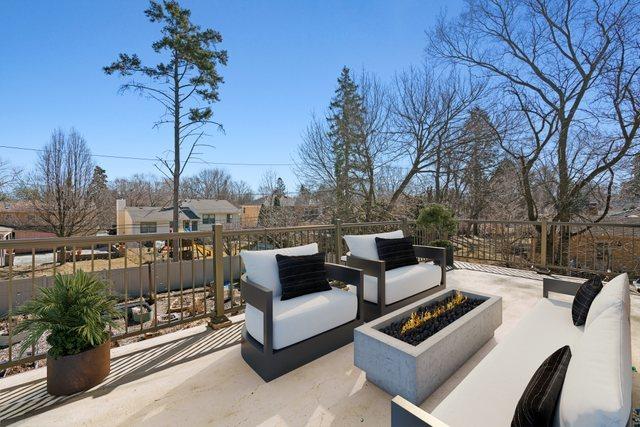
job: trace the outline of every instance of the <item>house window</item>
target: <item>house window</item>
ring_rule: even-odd
[[[202,216],[202,220],[203,224],[214,224],[215,222],[215,214],[203,214]]]
[[[157,223],[155,222],[141,222],[140,225],[140,233],[156,233],[157,231]]]
[[[226,218],[226,222],[228,223],[232,223],[232,214],[227,214]]]

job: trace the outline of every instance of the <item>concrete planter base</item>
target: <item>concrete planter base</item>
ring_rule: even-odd
[[[500,297],[462,291],[464,295],[485,300],[479,306],[416,346],[404,342],[379,331],[381,329],[399,318],[406,317],[419,306],[444,299],[452,293],[453,289],[447,289],[359,327],[354,332],[354,364],[366,372],[367,380],[375,384],[393,396],[399,395],[415,404],[421,403],[456,371],[493,336],[494,331],[502,322],[502,302]]]

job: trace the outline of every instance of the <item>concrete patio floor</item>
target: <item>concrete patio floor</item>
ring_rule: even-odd
[[[390,395],[366,381],[366,375],[353,365],[353,345],[348,345],[269,383],[265,383],[245,364],[240,355],[239,334],[242,322],[239,317],[239,323],[225,330],[213,332],[202,327],[171,334],[112,350],[112,372],[105,383],[88,392],[69,398],[52,398],[46,393],[45,370],[41,369],[0,380],[0,423],[32,426],[109,425],[174,425],[266,426],[345,425],[388,426],[390,418]],[[505,337],[542,296],[542,277],[530,272],[483,265],[458,263],[458,269],[448,272],[448,287],[478,291],[503,296],[503,323],[493,338],[457,372],[421,405],[426,410],[432,410],[497,343]],[[633,293],[632,298],[632,338],[634,367],[640,363],[640,295]],[[640,406],[640,378],[634,373],[633,391],[634,407]]]

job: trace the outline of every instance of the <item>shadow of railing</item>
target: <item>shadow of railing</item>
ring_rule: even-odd
[[[90,390],[70,396],[57,397],[48,394],[46,388],[46,379],[40,379],[5,389],[0,394],[0,425],[5,425],[10,422],[25,418],[48,410],[52,408],[81,398],[102,396],[109,393],[118,386],[157,372],[232,346],[240,343],[243,322],[238,322],[227,328],[216,331],[209,330],[137,351],[112,359],[110,373],[104,382]]]
[[[455,268],[460,269],[496,274],[499,275],[523,278],[537,280],[541,280],[545,277],[552,277],[540,274],[535,271],[504,267],[494,265],[482,264],[460,261],[455,261]]]

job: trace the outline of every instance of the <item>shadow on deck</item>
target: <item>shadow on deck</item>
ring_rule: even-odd
[[[21,384],[3,390],[0,394],[0,425],[4,425],[10,422],[48,410],[56,406],[71,402],[77,398],[96,397],[108,394],[119,385],[130,382],[145,376],[229,347],[240,342],[243,322],[238,322],[227,328],[212,332],[210,329],[165,343],[161,343],[148,348],[135,351],[112,359],[110,373],[103,383],[88,391],[69,396],[56,397],[48,394],[46,388],[46,379],[44,378]]]

